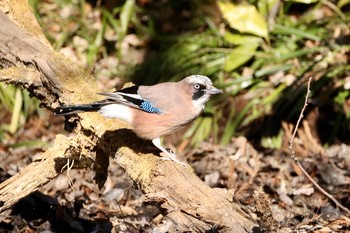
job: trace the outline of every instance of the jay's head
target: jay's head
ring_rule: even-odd
[[[222,93],[222,91],[213,86],[212,82],[208,77],[200,75],[192,75],[182,80],[181,83],[186,87],[184,87],[187,93],[188,91],[190,95],[191,95],[193,104],[197,107],[203,109],[204,109],[205,105],[209,99],[211,95],[216,94]]]

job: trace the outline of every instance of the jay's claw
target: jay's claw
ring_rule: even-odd
[[[175,156],[173,157],[162,157],[159,159],[166,161],[172,161],[181,165],[186,168],[187,168],[187,164],[178,160]]]
[[[167,150],[170,154],[174,154],[175,155],[173,151],[169,148],[166,148],[166,152]]]

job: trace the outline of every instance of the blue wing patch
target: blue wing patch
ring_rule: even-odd
[[[147,113],[152,113],[161,114],[162,112],[157,108],[153,106],[151,102],[147,101],[143,101],[139,106],[141,110],[142,109],[144,111],[149,112]]]

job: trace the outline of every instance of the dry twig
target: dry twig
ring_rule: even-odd
[[[288,148],[290,152],[291,157],[294,161],[295,163],[298,167],[303,173],[311,182],[318,190],[335,203],[337,207],[338,207],[349,214],[350,216],[350,210],[337,201],[334,197],[322,188],[306,171],[303,167],[298,159],[296,158],[294,149],[293,148],[293,143],[302,118],[304,117],[304,112],[308,104],[309,95],[311,91],[310,92],[310,87],[312,79],[312,77],[310,77],[308,81],[307,92],[305,99],[304,105],[301,111],[297,122],[295,127],[291,138],[289,142],[289,146]]]

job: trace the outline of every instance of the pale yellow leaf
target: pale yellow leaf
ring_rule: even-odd
[[[288,1],[294,2],[306,4],[309,4],[319,2],[319,0],[290,0]]]
[[[235,29],[240,32],[245,33],[250,33],[259,36],[267,38],[268,36],[268,29],[266,21],[262,15],[258,12],[255,6],[246,4],[242,5],[236,5],[230,2],[218,1],[218,5],[221,12],[224,18],[228,23],[231,28]]]
[[[340,0],[337,5],[340,9],[341,8],[346,5],[350,3],[350,0]]]

